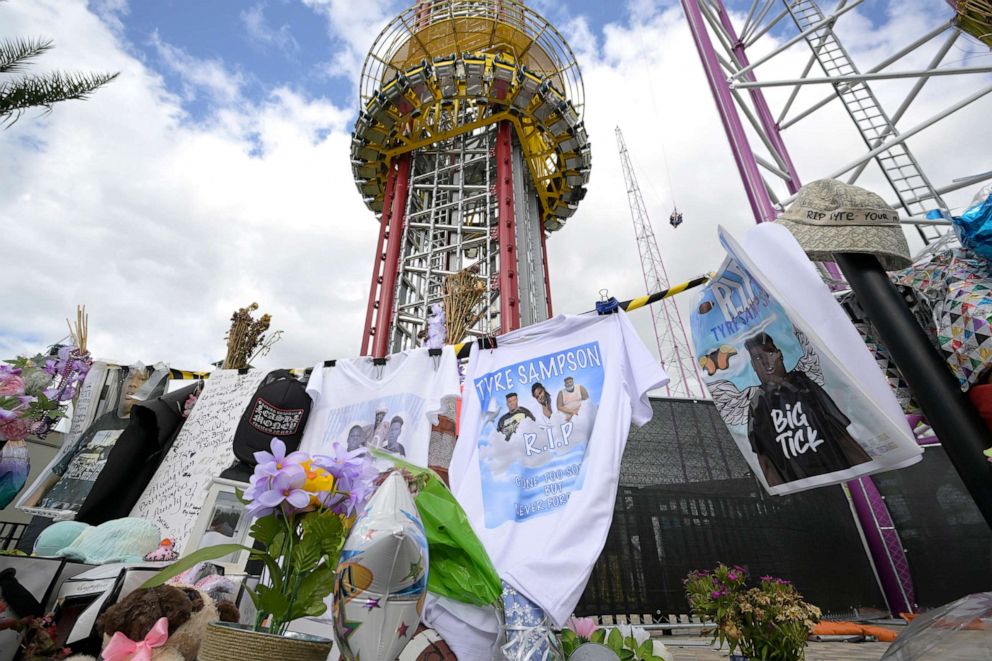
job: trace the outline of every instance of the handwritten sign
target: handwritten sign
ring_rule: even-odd
[[[160,467],[131,512],[131,516],[146,518],[159,524],[162,536],[172,538],[175,548],[184,548],[207,494],[211,479],[234,462],[233,440],[239,419],[266,373],[260,370],[241,375],[235,370],[218,370],[211,374],[194,408]]]

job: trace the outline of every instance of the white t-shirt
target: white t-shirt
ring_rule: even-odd
[[[336,441],[351,450],[361,446],[381,449],[398,455],[415,465],[426,466],[432,425],[436,423],[443,399],[459,396],[459,380],[456,357],[452,347],[445,347],[440,357],[431,357],[425,347],[391,355],[384,366],[377,366],[368,358],[338,360],[333,367],[316,366],[308,382],[307,391],[313,402],[300,448],[312,454],[328,453]]]
[[[621,460],[631,422],[639,426],[650,420],[653,412],[646,393],[667,383],[667,375],[636,334],[624,313],[609,315],[562,316],[500,336],[496,350],[473,348],[465,380],[460,435],[449,469],[453,490],[502,578],[548,612],[557,625],[562,626],[577,603],[604,544],[612,520]]]

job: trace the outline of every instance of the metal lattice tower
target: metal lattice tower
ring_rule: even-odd
[[[707,398],[693,353],[679,311],[673,298],[667,298],[652,305],[652,318],[660,359],[670,378],[670,382],[665,389],[668,397]],[[621,129],[616,127],[616,136],[641,265],[647,294],[667,290],[670,285],[659,246],[641,192]]]
[[[384,27],[364,62],[360,85],[361,108],[353,134],[351,156],[355,182],[368,207],[377,214],[380,229],[368,302],[362,354],[378,357],[421,344],[430,305],[441,301],[446,277],[467,269],[482,297],[467,318],[467,338],[507,332],[550,317],[551,303],[545,244],[548,235],[563,228],[583,198],[591,164],[590,144],[582,120],[584,88],[574,54],[555,27],[518,0],[419,0]]]

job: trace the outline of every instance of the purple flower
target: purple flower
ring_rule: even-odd
[[[58,363],[51,359],[47,359],[43,367],[42,366],[42,371],[54,377],[58,371]]]
[[[249,513],[255,517],[264,516],[271,513],[278,507],[282,506],[284,510],[300,510],[306,508],[310,502],[310,494],[301,488],[306,480],[305,472],[297,467],[292,467],[278,473],[270,478],[257,481],[254,485],[257,493],[248,507]],[[265,489],[258,492],[258,487],[265,485]]]
[[[348,479],[360,475],[366,463],[365,459],[367,455],[365,448],[361,447],[351,451],[346,450],[342,443],[335,442],[332,447],[332,453],[328,455],[317,455],[313,457],[314,464],[328,471],[338,479]]]
[[[737,581],[739,577],[738,573],[734,570],[730,570],[728,573],[727,578],[731,581]]]
[[[722,591],[712,591],[710,595],[712,599],[718,599],[723,595]]]
[[[775,580],[773,576],[767,575],[766,575],[761,577],[761,581],[766,582],[772,581]]]
[[[285,443],[277,438],[273,438],[270,445],[271,453],[263,451],[254,453],[254,457],[257,463],[255,474],[274,476],[288,466],[298,466],[308,458],[305,452],[296,451],[287,456]]]

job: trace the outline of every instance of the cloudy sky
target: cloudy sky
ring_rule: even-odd
[[[0,135],[0,225],[2,229],[0,357],[39,350],[65,336],[65,318],[84,302],[90,314],[91,350],[114,361],[168,362],[176,368],[201,369],[222,357],[229,316],[234,309],[256,300],[286,334],[261,365],[295,367],[358,353],[377,226],[352,185],[347,142],[357,108],[355,84],[365,52],[382,24],[406,5],[395,0],[257,0],[204,2],[197,0],[11,0],[0,4],[0,37],[38,35],[53,38],[57,46],[34,67],[120,72],[119,78],[88,101],[60,104],[48,115],[32,111]],[[624,129],[673,283],[716,268],[721,260],[716,224],[744,233],[753,222],[685,21],[676,1],[560,2],[532,2],[568,36],[581,64],[586,88],[586,120],[595,158],[589,193],[567,228],[549,241],[552,287],[558,313],[588,310],[603,287],[621,299],[641,294],[643,286],[613,131],[617,123]],[[945,4],[928,0],[869,0],[839,22],[838,32],[864,70],[950,16]],[[909,143],[937,184],[991,169],[992,133],[986,129],[991,103],[986,98]],[[785,134],[801,178],[811,181],[859,155],[864,146],[836,102]],[[908,128],[987,81],[974,76],[941,78],[931,83],[900,125]],[[808,49],[801,44],[759,71],[759,77],[795,77],[806,63]],[[989,50],[962,38],[948,56],[945,65],[990,64]],[[900,81],[874,85],[891,111],[912,82]],[[653,344],[649,311],[631,314],[647,343]],[[665,222],[674,198],[686,219],[677,231]],[[924,67],[933,49],[908,59],[903,68]],[[821,98],[823,87],[802,93],[796,107]],[[864,179],[890,199],[874,171]],[[774,110],[782,106],[784,91],[768,93]],[[731,2],[739,21],[750,1]],[[960,208],[974,190],[949,197]]]

